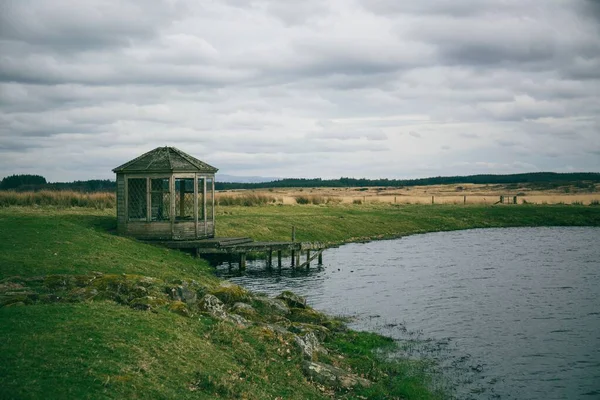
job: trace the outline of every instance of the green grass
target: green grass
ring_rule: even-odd
[[[322,398],[315,387],[307,382],[298,368],[299,356],[289,357],[276,350],[283,345],[278,341],[265,335],[257,328],[242,330],[206,317],[192,319],[161,311],[157,313],[141,312],[107,302],[96,302],[81,304],[59,304],[0,308],[0,349],[3,361],[0,365],[0,398],[78,399],[127,398],[165,399],[170,398],[208,399],[223,398],[273,399],[280,395],[288,399],[303,399]]]
[[[336,244],[353,241],[398,237],[418,233],[475,228],[532,226],[600,226],[600,211],[595,207],[577,207],[565,205],[502,205],[496,206],[474,205],[404,205],[371,204],[363,205],[275,206],[247,208],[239,207],[222,207],[217,210],[217,235],[222,236],[235,236],[246,235],[258,240],[290,240],[292,227],[296,225],[296,238],[300,241],[318,241]]]
[[[217,282],[208,264],[181,252],[147,245],[130,239],[116,236],[115,210],[69,209],[10,207],[0,210],[0,278],[18,275],[26,277],[49,274],[85,274],[95,271],[107,273],[124,273],[150,276],[164,279],[201,278],[208,281]]]

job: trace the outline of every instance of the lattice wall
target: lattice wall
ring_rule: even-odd
[[[166,221],[170,220],[171,201],[170,194],[169,178],[160,178],[156,179],[151,179],[151,221]]]
[[[213,187],[213,179],[211,178],[207,178],[206,182],[206,186],[207,190],[206,189],[207,197],[206,201],[207,217],[207,221],[212,221],[214,212],[213,205],[213,198],[214,194],[212,189]]]
[[[128,180],[128,185],[127,190],[128,196],[128,202],[127,206],[128,214],[128,219],[133,220],[146,220],[147,216],[147,183],[146,178],[133,178]]]
[[[194,221],[194,179],[190,178],[175,178],[175,198],[176,220],[181,221]]]

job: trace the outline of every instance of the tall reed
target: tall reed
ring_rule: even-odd
[[[261,194],[251,193],[245,193],[247,194],[235,195],[218,195],[216,198],[216,203],[220,206],[259,206],[277,202],[276,197]]]
[[[70,207],[82,207],[100,209],[111,208],[115,208],[116,204],[116,197],[114,193],[106,192],[85,193],[73,191],[55,191],[44,190],[35,192],[31,191],[26,192],[4,191],[0,191],[0,207],[19,206],[47,206]]]

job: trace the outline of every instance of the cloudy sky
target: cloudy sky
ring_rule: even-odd
[[[39,173],[54,181],[114,177],[110,169],[156,146],[173,145],[219,168],[224,175],[291,177],[379,177],[398,178],[464,174],[539,171],[600,171],[600,0],[210,0],[0,0],[0,177],[15,173]]]

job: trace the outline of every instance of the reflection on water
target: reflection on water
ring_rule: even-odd
[[[291,290],[306,297],[313,307],[332,314],[354,316],[353,328],[372,330],[400,339],[417,336],[426,342],[411,350],[436,358],[447,373],[454,373],[459,398],[546,399],[600,399],[600,228],[510,228],[436,233],[412,236],[396,240],[347,245],[325,251],[323,268],[295,271],[288,268],[267,270],[263,261],[250,262],[244,275],[231,275],[226,266],[219,266],[218,273],[254,291],[275,294],[285,290]]]

